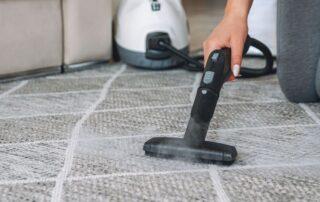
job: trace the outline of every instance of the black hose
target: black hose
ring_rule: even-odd
[[[159,41],[159,45],[166,48],[169,51],[180,58],[185,60],[187,64],[184,68],[190,71],[202,71],[203,69],[203,64],[197,60],[191,57],[175,48],[170,44],[167,44],[167,43],[163,41]]]
[[[277,71],[273,68],[274,60],[274,59],[270,50],[267,46],[258,40],[250,37],[251,36],[248,36],[244,47],[244,57],[258,57],[265,58],[266,62],[266,66],[264,68],[258,69],[251,68],[247,67],[241,67],[240,73],[242,77],[247,78],[258,77],[274,73]],[[203,71],[204,64],[199,61],[203,60],[203,55],[199,55],[192,57],[186,54],[175,48],[170,44],[163,41],[159,41],[159,46],[163,47],[178,57],[184,60],[186,63],[184,66],[185,69],[189,71]],[[262,52],[263,56],[246,55],[246,54],[250,47],[253,47],[257,49]]]
[[[263,53],[263,58],[265,58],[266,62],[266,66],[263,68],[259,69],[255,69],[247,67],[241,67],[240,73],[242,77],[247,78],[257,77],[267,75],[273,73],[274,73],[273,67],[274,59],[270,50],[266,45],[256,39],[252,38],[248,36],[246,43],[247,44],[245,48],[245,49],[249,49],[249,47],[254,47]],[[247,54],[245,53],[249,50],[245,50],[244,54]],[[248,56],[251,57],[253,56]]]

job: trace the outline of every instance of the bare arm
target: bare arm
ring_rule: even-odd
[[[247,20],[248,16],[253,0],[228,0],[225,10],[225,14],[221,22],[214,29],[210,35],[203,44],[205,58],[205,62],[209,54],[214,50],[219,49],[224,47],[228,47],[232,49],[232,61],[231,61],[233,73],[236,78],[239,75],[242,58],[243,49],[244,45],[248,32],[248,27]]]

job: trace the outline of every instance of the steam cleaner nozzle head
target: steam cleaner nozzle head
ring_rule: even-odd
[[[145,143],[143,148],[146,154],[150,156],[166,158],[175,158],[188,159],[199,162],[220,162],[223,164],[231,164],[235,161],[237,154],[236,148],[232,146],[227,145],[208,141],[204,141],[200,144],[196,145],[192,145],[188,144],[186,140],[182,138],[157,137],[156,137],[149,140]]]

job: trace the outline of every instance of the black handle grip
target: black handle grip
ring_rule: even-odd
[[[200,86],[198,89],[196,98],[192,109],[191,116],[196,121],[200,123],[209,123],[212,118],[219,97],[220,91],[225,81],[228,80],[232,73],[230,68],[231,64],[231,48],[224,48],[220,50],[213,51],[210,55],[205,68],[204,71]]]

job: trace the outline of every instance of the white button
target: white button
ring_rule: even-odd
[[[211,59],[214,61],[212,62],[216,62],[217,61],[219,57],[219,53],[214,53]]]

